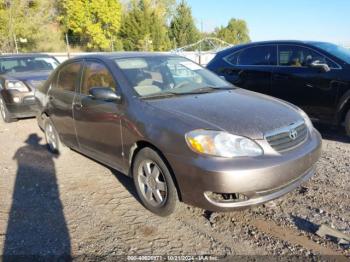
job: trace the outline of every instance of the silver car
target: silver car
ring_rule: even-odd
[[[196,64],[178,56],[149,53],[119,53],[111,54],[84,56],[69,60],[61,65],[39,91],[47,95],[38,117],[39,125],[44,129],[50,150],[60,153],[65,145],[132,177],[139,197],[144,206],[158,215],[165,216],[173,212],[179,200],[211,211],[231,211],[270,201],[290,192],[312,176],[321,152],[321,137],[304,112],[295,106],[271,97],[237,88]]]

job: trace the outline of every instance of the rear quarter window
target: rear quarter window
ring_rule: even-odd
[[[249,47],[242,50],[236,52],[224,58],[226,62],[232,65],[255,66],[269,66],[277,64],[277,46],[271,45],[265,45],[261,46]]]

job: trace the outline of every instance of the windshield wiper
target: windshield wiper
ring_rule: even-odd
[[[210,88],[216,90],[228,90],[237,89],[237,87],[236,87],[232,85],[233,86],[227,86],[219,87],[211,86],[206,88]]]
[[[143,96],[139,98],[142,99],[150,99],[163,98],[170,97],[178,95],[182,95],[174,92],[161,92],[163,93],[159,93]]]
[[[203,87],[195,89],[189,92],[185,92],[182,94],[200,94],[209,93],[213,91],[227,90],[231,90],[236,88],[232,86],[221,87],[209,86],[205,86],[207,87]]]
[[[229,90],[236,89],[236,87],[232,86],[220,87],[206,86],[208,87],[204,87],[198,88],[188,92],[182,92],[170,91],[153,94],[140,97],[142,98],[140,99],[151,99],[164,98],[176,96],[181,96],[197,94],[203,94],[212,92],[214,89],[214,91],[221,90]]]

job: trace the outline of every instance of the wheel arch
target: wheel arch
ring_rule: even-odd
[[[345,120],[346,115],[347,113],[350,109],[350,90],[344,94],[340,101],[337,112],[337,123],[338,125],[342,124]]]
[[[169,170],[175,184],[178,195],[180,201],[182,201],[181,192],[180,188],[177,181],[176,177],[170,164],[165,156],[159,148],[158,148],[153,144],[147,141],[141,140],[135,143],[134,143],[130,150],[129,159],[129,176],[132,177],[132,172],[135,158],[139,151],[143,149],[144,148],[150,148],[159,154],[159,155],[162,159]]]
[[[39,127],[43,132],[44,128],[44,123],[47,118],[49,118],[49,116],[46,111],[43,111],[38,114],[37,115],[37,122]]]

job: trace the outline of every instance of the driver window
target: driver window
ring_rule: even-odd
[[[115,91],[116,89],[116,85],[110,72],[106,67],[106,66],[101,63],[95,62],[87,62],[85,68],[83,86],[82,84],[81,92],[82,94],[89,95],[89,90],[92,88],[100,87],[105,88],[110,88]]]
[[[77,82],[80,76],[81,66],[82,66],[80,62],[74,62],[67,65],[66,65],[59,71],[55,88],[70,92],[75,92],[76,90]]]
[[[320,53],[316,52],[311,49],[300,46],[286,45],[280,45],[279,48],[279,65],[281,66],[300,67],[305,67],[309,66],[312,62],[318,61],[321,63],[327,64],[330,67],[336,67],[333,62],[332,62]]]

